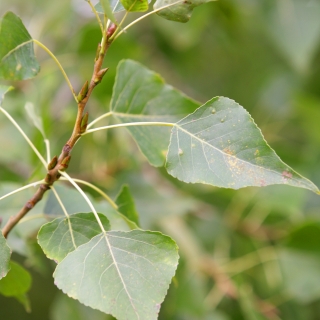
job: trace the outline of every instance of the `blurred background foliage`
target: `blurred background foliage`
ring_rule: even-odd
[[[181,183],[168,175],[165,170],[152,168],[141,154],[129,134],[123,129],[86,135],[76,146],[69,172],[72,176],[93,182],[114,197],[123,184],[127,182],[135,198],[143,229],[159,230],[173,237],[179,245],[181,258],[177,273],[161,308],[159,320],[258,320],[263,319],[318,320],[320,315],[320,202],[317,196],[305,190],[282,186],[242,189],[238,191]],[[320,186],[320,172],[317,168],[320,158],[320,2],[316,0],[221,0],[198,7],[187,24],[177,24],[153,15],[131,28],[112,45],[107,55],[106,66],[110,68],[102,83],[96,89],[89,103],[90,120],[108,111],[117,64],[124,58],[134,59],[162,75],[167,82],[200,102],[204,102],[219,94],[236,100],[249,111],[262,131],[268,142],[285,162]],[[82,0],[57,0],[53,1],[33,0],[2,0],[0,6],[1,17],[7,9],[19,14],[32,36],[47,45],[57,55],[77,91],[91,75],[96,46],[100,39],[99,29],[87,3]],[[26,313],[22,305],[12,298],[0,297],[1,318],[6,320],[43,319],[55,320],[110,319],[112,318],[84,306],[62,294],[53,284],[52,274],[55,263],[46,259],[37,245],[36,236],[37,228],[56,213],[46,209],[47,196],[12,233],[8,242],[15,251],[13,258],[29,270],[33,278],[29,296],[32,313]],[[46,136],[50,139],[52,154],[58,154],[71,133],[76,107],[68,88],[54,62],[40,48],[35,49],[43,69],[35,79],[14,84],[16,89],[7,95],[3,105],[15,118],[44,154],[45,148],[42,137],[25,111],[26,102],[32,103],[44,122]],[[39,162],[17,131],[5,117],[0,116],[0,195],[31,182],[42,179],[44,174]],[[34,190],[29,190],[0,202],[1,216],[5,219],[17,211]],[[77,197],[66,185],[60,184],[72,205]],[[93,201],[99,206],[103,201],[92,192]],[[129,19],[133,20],[139,14],[132,14]]]

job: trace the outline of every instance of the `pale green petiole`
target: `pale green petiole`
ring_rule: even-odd
[[[0,201],[12,195],[20,192],[29,188],[34,187],[43,183],[44,183],[44,180],[39,180],[41,181],[34,182],[17,189],[16,189],[13,191],[4,195],[5,196],[0,197]]]
[[[136,126],[167,126],[172,127],[176,125],[174,123],[160,122],[136,122],[134,123],[124,123],[106,126],[101,127],[93,129],[88,130],[81,135],[85,135],[93,132],[104,130],[115,128],[123,127]]]
[[[50,187],[52,188],[50,188],[54,194],[61,208],[65,215],[68,220],[68,224],[71,237],[74,248],[76,249],[77,247],[75,243],[73,232],[70,220],[70,217],[59,195],[53,186]]]
[[[46,169],[47,169],[47,163],[46,161],[34,145],[22,129],[18,124],[7,111],[0,107],[0,111],[4,113],[7,117],[18,130],[25,139],[29,145],[33,150],[36,154]]]
[[[94,125],[96,123],[103,119],[112,115],[114,113],[110,112],[107,112],[109,113],[106,113],[95,119],[90,123],[88,124],[87,129],[88,129]]]
[[[76,102],[78,103],[78,100],[72,85],[65,71],[59,61],[53,53],[43,44],[39,41],[35,39],[33,39],[31,40],[35,43],[48,53],[53,59],[61,71],[71,91]]]
[[[78,179],[74,179],[73,177],[73,181],[87,186],[94,190],[102,196],[113,208],[117,210],[118,208],[117,204],[105,193],[99,188],[92,184],[86,181]],[[59,180],[69,180],[65,178],[63,177]]]
[[[44,139],[45,144],[46,148],[47,159],[47,163],[50,163],[51,159],[50,146],[50,141],[48,139]]]
[[[67,179],[78,191],[83,197],[89,206],[93,213],[103,233],[105,234],[106,232],[96,210],[95,209],[92,203],[85,193],[84,192],[72,178],[65,172],[59,171],[61,175]]]
[[[114,38],[114,40],[116,39],[123,33],[131,27],[138,22],[151,15],[162,10],[172,6],[183,2],[183,0],[180,0],[174,3],[170,4],[169,4],[160,8],[154,10],[138,18],[129,24],[120,31],[116,35]]]
[[[90,0],[86,0],[90,6],[92,10],[95,15],[100,27],[102,35],[104,33],[104,29],[100,18],[98,13],[93,5]]]

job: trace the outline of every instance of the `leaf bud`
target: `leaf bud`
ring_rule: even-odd
[[[77,94],[77,98],[78,102],[80,102],[86,97],[88,90],[88,82],[87,80],[81,89],[78,95]]]
[[[101,69],[97,74],[94,80],[95,84],[97,84],[101,82],[104,76],[108,70],[110,68],[104,68],[106,69]]]
[[[48,165],[48,170],[51,170],[56,166],[58,158],[56,157],[58,156],[54,156]]]
[[[59,170],[61,171],[65,171],[68,167],[68,165],[71,159],[71,158],[70,154],[69,156],[66,156],[62,161],[59,166]]]
[[[80,128],[80,132],[81,134],[85,132],[88,124],[88,112],[86,112],[82,118]]]
[[[112,23],[108,29],[107,32],[107,38],[109,38],[113,35],[117,28],[117,25],[113,23]]]

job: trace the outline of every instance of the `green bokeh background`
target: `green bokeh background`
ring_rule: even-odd
[[[125,129],[85,136],[76,146],[69,172],[72,176],[94,182],[114,197],[123,183],[127,183],[133,192],[143,228],[162,231],[175,239],[180,247],[181,262],[178,271],[160,311],[160,320],[253,320],[257,319],[316,320],[320,318],[320,198],[308,191],[284,186],[260,188],[247,188],[237,191],[216,188],[208,186],[184,184],[171,178],[163,169],[151,168]],[[320,3],[316,0],[221,0],[198,7],[187,24],[178,24],[153,15],[131,28],[112,45],[107,55],[105,65],[110,68],[102,83],[96,89],[89,104],[91,119],[107,112],[117,65],[121,59],[130,58],[159,73],[169,83],[193,98],[203,103],[215,96],[220,95],[234,99],[249,111],[270,145],[286,163],[320,187],[320,172],[318,168],[320,157]],[[20,16],[32,36],[47,45],[57,56],[66,70],[77,91],[91,75],[96,46],[100,39],[99,28],[87,3],[82,0],[29,1],[15,0],[1,0],[0,15],[10,9]],[[68,88],[54,62],[39,48],[35,50],[41,64],[41,72],[35,79],[12,84],[17,88],[6,96],[3,107],[11,113],[43,153],[45,149],[42,137],[27,116],[24,106],[26,102],[31,102],[43,120],[47,136],[50,140],[52,154],[58,154],[71,132],[76,111],[76,107]],[[64,296],[54,286],[52,276],[54,265],[43,256],[36,244],[36,232],[29,232],[18,254],[13,257],[32,273],[33,283],[29,295],[33,313],[27,314],[19,303],[12,298],[0,297],[0,318],[6,320],[27,319],[40,320],[112,319]],[[36,157],[6,118],[0,114],[0,193],[42,178],[44,173]],[[11,215],[28,198],[26,193],[5,203],[0,203],[1,215]],[[131,14],[128,20],[134,20],[140,14]]]

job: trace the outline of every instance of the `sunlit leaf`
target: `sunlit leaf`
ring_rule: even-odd
[[[200,104],[188,98],[180,92],[170,86],[165,84],[162,78],[157,74],[151,71],[140,64],[130,60],[125,60],[119,63],[111,104],[111,110],[115,118],[124,123],[131,122],[170,122],[175,123],[196,109]],[[128,127],[128,129],[137,143],[142,152],[147,158],[150,163],[155,166],[162,166],[164,162],[169,143],[170,135],[170,127],[154,126],[137,126],[133,127]]]
[[[10,264],[10,270],[5,278],[0,279],[0,293],[3,295],[8,297],[20,295],[25,293],[30,289],[31,283],[31,277],[28,271],[26,270],[21,266],[15,262],[11,261]]]
[[[216,1],[214,0],[180,0],[182,1],[176,0],[157,0],[154,5],[154,9],[159,9],[162,7],[170,5],[169,7],[157,12],[157,14],[166,19],[178,22],[188,22],[192,14],[194,8],[198,6],[211,1]]]
[[[113,5],[110,0],[100,0],[101,8],[102,6],[103,12],[108,18],[109,19],[113,22],[116,23],[116,20],[113,14],[114,10]]]
[[[70,252],[75,250],[79,246],[87,242],[95,236],[101,233],[101,229],[93,213],[89,212],[90,213],[79,213],[71,215],[69,219],[65,218],[58,218],[42,226],[38,234],[38,242],[41,247],[48,258],[52,259],[59,262]],[[110,225],[108,219],[103,214],[99,214],[100,219],[106,231],[110,229]]]
[[[15,80],[23,80],[31,78],[37,75],[40,70],[40,67],[35,57],[32,39],[22,22],[20,18],[11,12],[7,12],[1,20],[0,39],[0,79]]]
[[[10,261],[11,251],[9,247],[6,242],[6,240],[3,235],[1,231],[0,232],[0,275],[0,279],[6,276],[10,269]]]
[[[139,216],[136,210],[134,200],[127,185],[124,185],[122,188],[115,201],[118,206],[118,211],[128,218],[128,219],[132,221],[137,225],[139,225]]]
[[[113,14],[114,13],[124,11],[125,11],[125,8],[124,8],[119,0],[113,0],[109,1]],[[99,1],[95,6],[96,11],[99,13],[103,14],[104,12],[102,5]]]
[[[297,173],[281,160],[265,141],[260,131],[247,111],[234,101],[223,97],[216,97],[209,101],[198,109],[192,114],[179,121],[173,129],[167,159],[166,168],[171,175],[185,182],[192,183],[203,183],[221,187],[236,189],[248,186],[265,186],[275,184],[285,184],[318,192],[318,188],[310,181]]]
[[[111,231],[104,235],[98,235],[89,242],[79,247],[68,255],[57,267],[54,274],[55,284],[64,292],[88,306],[113,315],[119,320],[132,319],[157,319],[160,307],[176,269],[178,262],[177,246],[172,239],[157,232],[136,230],[128,232]]]
[[[148,0],[120,0],[124,8],[129,12],[143,12],[148,10]]]

